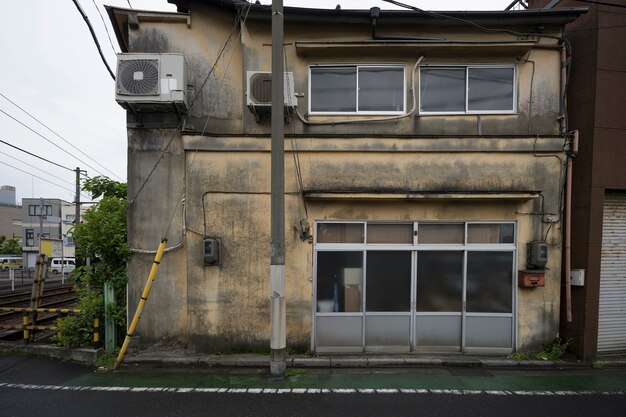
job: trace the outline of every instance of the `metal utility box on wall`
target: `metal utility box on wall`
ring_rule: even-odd
[[[203,259],[204,265],[221,265],[220,246],[220,241],[215,238],[204,238],[203,253]]]
[[[570,282],[572,286],[584,286],[585,284],[585,270],[583,269],[572,269],[571,271],[570,278]]]
[[[547,262],[548,252],[548,246],[545,242],[537,241],[535,242],[531,242],[528,246],[528,259],[527,264],[530,269],[544,269]]]
[[[524,288],[532,288],[541,287],[545,286],[545,273],[543,270],[535,271],[523,270],[518,272],[518,286]]]
[[[184,115],[187,111],[187,80],[184,56],[179,54],[118,53],[116,84],[116,100],[123,108],[136,112],[176,112]]]

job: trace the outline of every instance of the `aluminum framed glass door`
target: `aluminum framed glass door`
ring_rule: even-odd
[[[513,279],[516,262],[515,227],[513,222],[484,222],[379,224],[362,222],[324,222],[317,225],[316,234],[312,349],[319,352],[355,352],[370,351],[399,352],[418,351],[509,352],[514,349],[514,304],[515,288]]]
[[[364,345],[366,351],[405,352],[409,351],[411,346],[411,297],[413,261],[412,251],[366,251],[366,283]]]
[[[415,345],[415,350],[456,351],[461,350],[462,346],[464,280],[464,271],[465,255],[463,251],[418,251],[417,256],[416,280]]]

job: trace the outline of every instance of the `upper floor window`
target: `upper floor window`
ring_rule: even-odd
[[[405,67],[400,65],[325,65],[323,66],[310,66],[310,100],[309,105],[310,113],[337,114],[401,114],[405,112]]]
[[[433,113],[458,114],[477,113],[481,114],[496,113],[514,113],[516,109],[515,66],[509,65],[507,66],[424,66],[420,68],[420,113],[425,114]]]
[[[29,216],[38,216],[42,214],[42,207],[39,205],[29,205],[28,208],[29,212]],[[46,216],[51,216],[52,214],[52,206],[50,205],[47,205],[43,206],[43,215]]]

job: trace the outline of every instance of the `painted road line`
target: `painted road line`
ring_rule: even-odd
[[[86,391],[144,393],[148,392],[153,393],[159,392],[187,394],[194,393],[239,394],[250,394],[254,395],[265,394],[357,394],[365,395],[378,394],[419,394],[451,395],[462,396],[466,395],[517,396],[583,396],[594,395],[611,396],[626,395],[626,391],[610,391],[602,390],[598,391],[586,390],[580,391],[566,390],[550,391],[546,390],[532,391],[481,390],[443,389],[357,389],[350,388],[338,389],[304,388],[282,388],[278,389],[268,388],[203,388],[185,387],[175,388],[153,387],[130,387],[116,386],[108,387],[49,385],[43,385],[8,383],[0,383],[0,389],[45,390]]]

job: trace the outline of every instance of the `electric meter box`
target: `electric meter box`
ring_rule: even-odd
[[[220,248],[220,241],[215,238],[204,238],[204,248],[203,257],[204,265],[221,265]]]
[[[528,265],[534,269],[544,269],[547,262],[548,252],[548,245],[544,242],[533,242],[529,244],[528,251]]]

